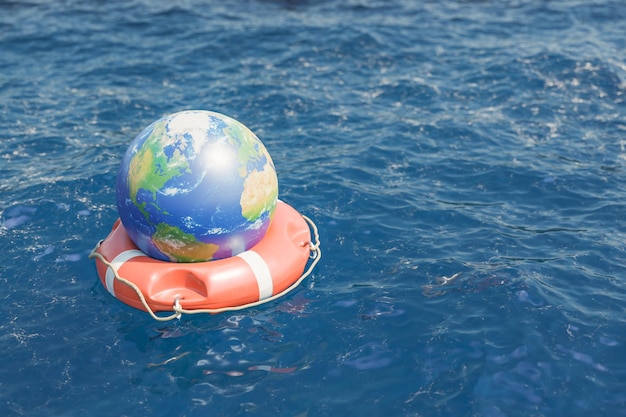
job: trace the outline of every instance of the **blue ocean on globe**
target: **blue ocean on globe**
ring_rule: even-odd
[[[168,1],[0,0],[0,351],[0,415],[10,417],[87,416],[204,417],[210,416],[333,417],[626,417],[626,8],[623,0],[316,0]],[[227,159],[216,182],[196,189],[198,151],[189,144],[215,136],[224,141],[241,137],[224,118],[157,148],[157,138],[167,138],[167,117],[188,110],[209,110],[239,121],[261,139],[272,160],[280,187],[279,197],[318,225],[323,256],[311,275],[286,296],[248,309],[217,314],[187,314],[163,323],[113,297],[100,282],[91,252],[108,235],[120,214],[143,235],[148,250],[210,242],[209,228],[227,227],[238,233],[269,218],[265,209],[241,218],[245,173],[259,172],[269,161],[262,151],[242,164],[240,158]],[[117,177],[120,167],[137,163],[126,152],[138,135],[137,144],[153,140],[152,152],[139,155],[167,162],[169,173],[150,185],[164,165],[140,164],[152,173],[131,179],[119,213]],[[229,208],[200,207],[210,199],[200,190],[223,197]],[[194,260],[196,255],[162,252],[168,260]],[[218,242],[227,255],[242,248]],[[214,226],[195,226],[206,219],[218,219]],[[166,267],[187,268],[189,263],[167,263]],[[195,196],[181,202],[182,189]],[[158,243],[155,235],[176,239]]]
[[[130,145],[123,158],[117,175],[116,190],[118,211],[123,224],[130,237],[144,253],[157,259],[176,262],[199,262],[230,257],[249,249],[261,240],[269,227],[276,204],[278,192],[277,176],[270,156],[263,144],[246,126],[227,116],[212,111],[181,111],[167,116],[152,123],[141,132]]]

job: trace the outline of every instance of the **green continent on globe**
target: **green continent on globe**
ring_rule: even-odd
[[[252,160],[259,157],[259,152],[261,152],[263,156],[269,160],[272,160],[265,149],[260,149],[255,145],[258,141],[258,139],[253,132],[243,125],[239,123],[231,123],[225,130],[225,135],[229,140],[234,149],[237,149],[237,160],[241,162],[238,171],[240,177],[242,178],[246,177],[248,173],[245,161]]]
[[[144,144],[133,157],[130,162],[128,178],[129,194],[133,203],[142,212],[146,219],[150,217],[145,209],[145,203],[139,204],[137,200],[138,190],[143,189],[151,192],[153,196],[153,200],[156,200],[156,193],[172,178],[184,172],[189,170],[189,164],[184,156],[177,150],[170,159],[163,153],[164,143],[167,138],[165,130],[165,121],[154,125],[152,131]],[[167,170],[162,168],[167,166]]]
[[[276,203],[278,193],[277,178],[275,172],[269,162],[264,165],[262,172],[253,170],[245,180],[243,186],[244,188],[241,196],[240,203],[243,217],[250,221],[254,221],[267,211],[273,211]]]
[[[218,245],[206,243],[198,242],[193,235],[185,233],[177,227],[168,225],[163,223],[157,225],[155,234],[153,236],[153,241],[162,253],[167,254],[172,258],[172,261],[181,262],[193,262],[210,260],[220,247]]]

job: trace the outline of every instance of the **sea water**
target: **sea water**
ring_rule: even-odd
[[[626,416],[626,54],[626,9],[621,1],[561,0],[453,1],[368,0],[122,1],[0,1],[0,373],[0,411],[3,416],[431,416]],[[214,110],[236,118],[258,134],[272,156],[279,176],[280,198],[316,221],[324,254],[313,275],[294,293],[262,307],[212,316],[189,316],[163,324],[113,298],[100,284],[89,253],[117,219],[114,183],[121,157],[134,136],[158,117],[185,109]]]

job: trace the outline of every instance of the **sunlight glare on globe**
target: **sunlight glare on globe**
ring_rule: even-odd
[[[231,147],[227,145],[218,143],[209,144],[206,151],[201,154],[202,161],[209,170],[219,173],[236,163],[237,155]]]

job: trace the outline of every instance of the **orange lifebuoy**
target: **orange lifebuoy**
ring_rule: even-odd
[[[278,201],[272,223],[263,239],[252,248],[233,257],[205,262],[191,263],[172,263],[151,258],[137,248],[128,235],[119,219],[115,223],[109,236],[98,244],[92,253],[100,280],[107,290],[121,301],[131,306],[152,313],[159,311],[174,311],[179,313],[207,312],[211,313],[245,307],[273,299],[288,291],[304,277],[303,273],[309,258],[319,259],[319,244],[312,242],[309,224],[315,227],[313,223],[284,202]],[[317,230],[313,228],[317,239]]]

